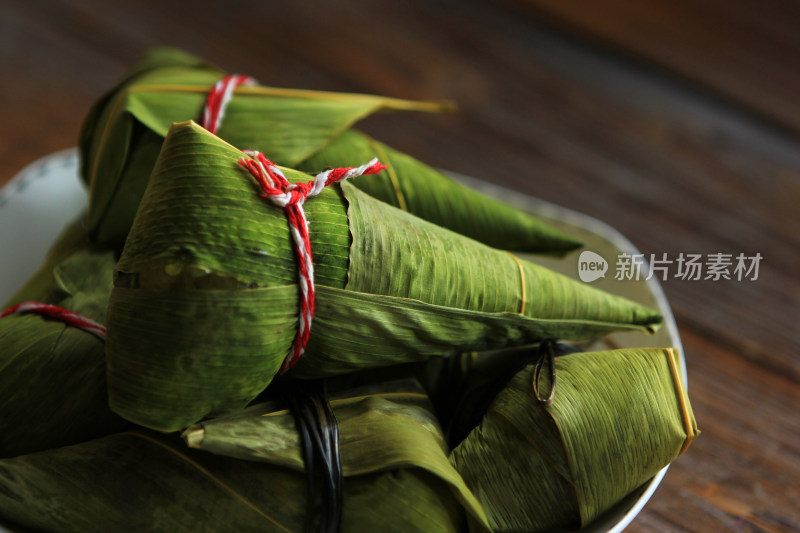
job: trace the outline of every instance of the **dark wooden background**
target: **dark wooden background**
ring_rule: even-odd
[[[0,7],[0,185],[30,161],[55,150],[75,145],[81,122],[90,105],[152,44],[181,46],[234,72],[250,73],[267,85],[386,94],[409,99],[454,99],[460,110],[452,115],[384,115],[369,119],[364,128],[384,141],[434,165],[471,175],[593,215],[622,231],[646,254],[725,253],[763,256],[758,281],[664,281],[663,285],[677,318],[688,360],[690,395],[703,434],[675,464],[630,532],[800,531],[800,327],[800,24],[800,4],[787,0],[644,0],[626,3],[617,0],[395,1],[352,0],[336,2],[245,1],[143,2],[5,0]],[[3,256],[0,268],[13,268],[13,258]]]

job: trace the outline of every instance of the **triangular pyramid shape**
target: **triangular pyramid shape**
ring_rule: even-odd
[[[119,263],[108,313],[109,388],[112,408],[130,420],[160,430],[177,430],[207,415],[244,406],[268,385],[288,352],[297,327],[298,302],[297,269],[284,211],[261,198],[252,176],[237,163],[244,153],[191,122],[174,125],[167,137]],[[653,330],[662,320],[659,314],[638,304],[595,289],[405,213],[353,188],[332,186],[306,203],[316,275],[318,301],[310,342],[297,371],[302,377],[340,373],[359,368],[450,355],[459,351],[529,343],[546,338],[584,338],[623,329]],[[308,181],[309,175],[285,169],[289,181]]]

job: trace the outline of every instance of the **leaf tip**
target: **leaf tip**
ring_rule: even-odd
[[[205,431],[202,427],[194,426],[185,430],[181,435],[181,436],[190,448],[199,448],[201,447],[205,437]]]

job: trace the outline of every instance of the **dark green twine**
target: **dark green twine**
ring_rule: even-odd
[[[331,407],[325,381],[311,381],[287,384],[283,396],[294,418],[299,433],[308,482],[307,492],[309,511],[306,516],[305,533],[314,533],[316,490],[317,478],[322,483],[321,510],[319,517],[319,533],[338,533],[340,529],[343,503],[343,478],[339,444],[339,434],[338,423]]]
[[[493,357],[493,364],[480,369],[479,376],[471,376],[474,385],[462,395],[455,408],[447,430],[447,440],[451,447],[457,446],[478,425],[496,397],[516,374],[531,364],[535,364],[532,384],[534,393],[541,404],[547,407],[552,402],[555,392],[556,379],[555,372],[554,357],[574,352],[572,348],[553,340],[543,340],[539,345],[505,350]],[[541,373],[546,366],[549,377],[549,388],[543,392],[540,387]]]

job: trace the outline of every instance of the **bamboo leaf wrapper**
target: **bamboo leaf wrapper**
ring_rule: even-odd
[[[479,426],[451,452],[451,461],[486,510],[493,532],[534,532],[559,527],[578,528],[589,523],[684,452],[699,432],[678,372],[673,349],[641,348],[567,355],[556,358],[556,392],[552,405],[545,407],[537,401],[532,389],[532,367],[520,371],[497,397]]]
[[[180,429],[206,415],[242,407],[268,385],[289,349],[296,327],[297,303],[296,264],[284,213],[260,197],[251,177],[236,164],[243,153],[191,122],[174,126],[166,140],[117,269],[108,315],[109,390],[112,408],[135,423],[163,430]],[[299,376],[307,377],[455,353],[460,350],[515,345],[551,337],[582,338],[621,329],[654,330],[662,319],[657,312],[586,286],[419,219],[379,201],[351,187],[329,188],[306,204],[317,282],[318,308],[307,352],[296,369]],[[307,181],[308,175],[285,169],[289,181]],[[353,319],[372,314],[367,328]],[[464,340],[456,339],[461,332],[469,332]]]
[[[0,320],[0,388],[3,392],[0,410],[0,458],[71,444],[119,430],[127,424],[108,409],[104,344],[99,339],[84,331],[34,315],[11,315]],[[98,321],[105,320],[105,310],[112,287],[112,274],[115,262],[112,253],[94,251],[88,245],[81,220],[70,226],[59,238],[42,266],[2,309],[23,301],[34,300],[69,308]]]
[[[236,147],[262,151],[278,164],[317,172],[331,166],[345,166],[354,160],[370,160],[377,153],[390,167],[376,179],[354,181],[376,197],[420,216],[497,247],[561,255],[577,247],[579,243],[528,214],[470,190],[424,164],[347,129],[357,121],[380,110],[438,110],[442,104],[426,102],[414,102],[376,96],[293,90],[258,86],[237,88],[218,134]],[[164,137],[172,123],[199,119],[208,90],[225,74],[217,68],[180,51],[158,49],[146,57],[126,78],[95,105],[85,122],[81,137],[82,177],[90,188],[89,230],[94,240],[104,245],[121,247],[129,230]]]
[[[302,532],[309,508],[305,490],[307,479],[299,449],[299,441],[292,417],[275,403],[255,405],[228,418],[212,419],[186,432],[190,443],[201,450],[190,450],[178,439],[141,430],[130,431],[68,447],[0,461],[0,516],[39,530],[51,532],[134,531],[169,532],[230,531]],[[404,385],[395,387],[373,386],[347,393],[333,404],[341,427],[341,451],[345,475],[342,522],[342,532],[454,532],[466,530],[468,511],[477,531],[486,531],[484,514],[447,459],[447,449],[425,397],[417,387]]]
[[[561,256],[579,247],[579,242],[530,215],[460,184],[440,171],[421,162],[357,131],[351,129],[344,132],[321,150],[294,166],[299,170],[314,172],[330,166],[347,166],[354,161],[366,161],[377,156],[388,168],[376,177],[370,176],[358,177],[349,182],[368,194],[414,215],[496,248],[531,252]]]
[[[349,492],[348,485],[360,476],[397,476],[401,473],[422,472],[434,476],[438,490],[444,489],[446,496],[440,495],[426,502],[418,495],[411,495],[401,486],[390,493],[375,497],[375,506],[384,515],[380,520],[391,527],[417,531],[463,530],[466,525],[466,512],[477,531],[486,531],[488,527],[484,513],[471,493],[447,460],[448,449],[426,395],[415,381],[406,379],[368,385],[332,394],[331,404],[339,425],[339,444],[344,477],[344,494],[346,502]],[[300,455],[300,438],[289,413],[276,402],[253,406],[229,416],[207,420],[186,430],[183,436],[191,446],[221,455],[284,466],[303,473],[305,467]],[[364,529],[344,515],[343,531],[356,531]],[[387,500],[395,502],[390,507],[381,502]]]

